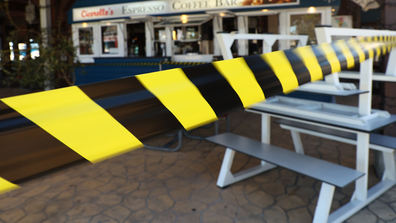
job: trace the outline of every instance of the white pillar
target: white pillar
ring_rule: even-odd
[[[167,57],[171,57],[173,54],[173,34],[172,36],[173,27],[167,26],[165,27],[166,41],[166,55]]]
[[[213,33],[216,34],[218,32],[224,31],[223,30],[223,21],[221,16],[215,15],[213,19]],[[216,56],[220,56],[221,54],[221,52],[219,44],[216,39],[215,35],[214,36],[214,41],[213,39],[214,49],[214,55]]]
[[[43,37],[44,39],[43,44],[47,44],[48,42],[48,35],[51,31],[51,9],[50,0],[40,0],[40,25],[43,30],[44,30]]]
[[[289,30],[290,26],[289,17],[286,11],[281,11],[279,14],[279,34],[285,35],[289,35]],[[279,40],[279,50],[284,50],[290,48],[290,43],[287,41],[289,40]]]
[[[43,31],[42,34],[43,38],[43,42],[42,43],[44,47],[48,46],[49,42],[50,42],[51,26],[51,4],[50,0],[40,0],[40,25]],[[46,80],[44,84],[44,89],[46,90],[50,90],[54,88],[53,83],[50,82],[52,81]],[[46,67],[44,71],[47,77],[50,77],[50,72]]]
[[[248,17],[246,16],[238,16],[237,19],[238,29],[238,33],[241,34],[248,33]],[[238,42],[238,55],[240,56],[244,56],[249,55],[248,48],[248,40],[237,40]]]
[[[153,23],[151,19],[149,19],[145,22],[145,26],[146,44],[145,42],[146,48],[146,57],[150,57],[154,56],[154,30]]]

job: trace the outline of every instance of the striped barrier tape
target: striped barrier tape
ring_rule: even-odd
[[[16,183],[25,178],[62,165],[83,159],[93,163],[142,147],[142,141],[154,136],[183,128],[189,130],[217,120],[220,116],[240,108],[246,107],[272,96],[283,92],[287,93],[305,83],[322,79],[325,75],[356,66],[364,60],[389,53],[396,45],[396,36],[381,36],[345,40],[258,55],[163,71],[81,86],[75,86],[19,96],[0,99],[0,191],[4,192],[18,187]]]
[[[159,66],[160,64],[165,65],[196,65],[205,64],[208,62],[174,62],[166,61],[164,62],[142,62],[124,63],[101,63],[85,64],[85,66]]]

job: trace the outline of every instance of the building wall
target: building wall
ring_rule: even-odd
[[[69,24],[73,23],[72,18],[72,9],[75,8],[85,7],[96,6],[114,4],[128,3],[135,2],[140,2],[143,0],[76,0],[72,7],[71,8],[68,12],[68,22]],[[281,8],[284,9],[300,7],[309,7],[313,6],[317,7],[324,6],[332,6],[339,7],[341,0],[326,0],[322,1],[314,0],[300,0],[300,4],[298,5],[289,6],[273,7],[269,7],[272,9],[277,9]],[[244,8],[242,9],[233,9],[231,10],[236,12],[240,11],[257,10],[257,8],[248,9]],[[198,12],[193,12],[196,13]]]

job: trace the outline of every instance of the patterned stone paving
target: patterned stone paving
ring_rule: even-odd
[[[93,165],[87,163],[74,166],[33,180],[23,184],[21,189],[0,195],[0,222],[5,223],[89,223],[127,223],[138,222],[165,223],[169,222],[240,223],[306,223],[311,221],[320,188],[320,182],[285,169],[277,168],[222,189],[215,186],[225,149],[208,142],[184,137],[182,148],[176,152],[164,152],[145,149],[139,149],[103,162]],[[355,150],[352,146],[302,134],[306,154],[354,168]],[[348,223],[373,223],[396,222],[396,186],[346,221]],[[231,123],[232,132],[256,139],[260,138],[260,116],[240,110],[232,114]],[[293,150],[290,133],[273,124],[271,141],[274,145]],[[347,202],[353,192],[354,184],[342,189],[337,188],[332,205],[333,211]],[[237,154],[234,162],[233,171],[238,171],[257,165],[260,161],[242,154]],[[215,131],[211,128],[201,128],[192,132],[193,135],[209,136]],[[163,137],[150,141],[150,145],[160,145],[171,138]],[[372,172],[370,176],[370,186],[379,181]],[[225,127],[224,121],[221,121],[222,132]]]

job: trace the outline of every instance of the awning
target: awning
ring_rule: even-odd
[[[212,19],[212,17],[213,16],[204,14],[205,15],[188,15],[174,16],[166,18],[165,17],[165,21],[159,23],[154,26],[155,27],[177,26],[197,26],[201,25],[206,22]]]
[[[264,10],[247,11],[239,12],[235,12],[233,13],[237,16],[263,16],[279,14],[279,11],[273,10],[263,9]]]

